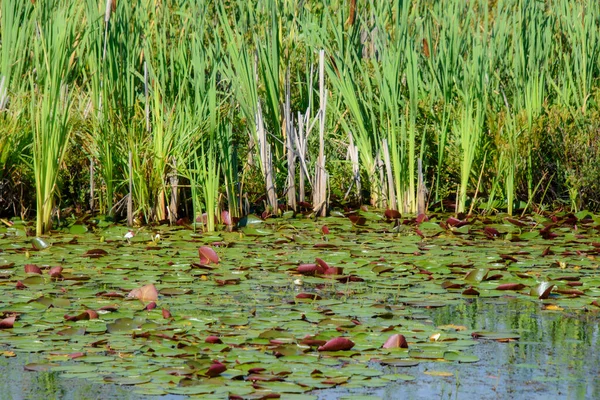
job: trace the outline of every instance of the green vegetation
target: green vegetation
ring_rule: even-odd
[[[315,213],[326,211],[325,205],[369,204],[410,214],[420,212],[419,201],[424,197],[430,210],[495,212],[547,207],[600,210],[600,106],[600,4],[593,0],[554,0],[543,2],[512,0],[359,2],[339,0],[329,2],[273,0],[214,2],[203,0],[79,1],[2,1],[0,21],[0,206],[4,215],[38,216],[37,234],[51,230],[53,215],[69,207],[121,218],[130,203],[129,220],[143,222],[155,221],[206,213],[207,230],[224,209],[234,218],[244,215],[247,202],[257,210],[277,215],[283,203],[296,210],[311,194]],[[419,183],[419,159],[427,193]],[[319,67],[319,51],[324,51],[323,66]]]

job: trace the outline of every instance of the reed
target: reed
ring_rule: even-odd
[[[55,196],[58,190],[57,183],[60,166],[68,149],[72,131],[69,121],[71,104],[73,96],[70,91],[68,77],[72,68],[71,57],[76,47],[76,36],[75,25],[70,21],[78,19],[81,8],[62,6],[50,1],[37,3],[34,12],[37,34],[33,47],[36,76],[30,74],[30,88],[31,92],[30,115],[33,135],[32,152],[32,164],[35,180],[37,212],[36,217],[36,234],[41,235],[52,229],[52,213],[55,206]]]

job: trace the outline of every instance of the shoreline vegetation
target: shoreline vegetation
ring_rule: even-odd
[[[133,224],[168,220],[172,223],[185,216],[202,222],[205,230],[215,230],[215,221],[229,225],[250,212],[278,215],[282,210],[309,211],[320,217],[332,209],[366,205],[412,215],[439,210],[460,213],[521,213],[551,209],[600,211],[600,3],[593,0],[553,0],[539,3],[519,0],[434,1],[430,0],[379,2],[336,0],[329,2],[272,0],[213,2],[202,0],[80,1],[2,1],[0,14],[0,217],[37,218],[36,235],[49,231],[59,210],[106,215]]]

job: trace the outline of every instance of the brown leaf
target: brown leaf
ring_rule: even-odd
[[[77,315],[70,316],[65,314],[63,318],[67,321],[75,321],[88,320],[90,319],[90,315],[88,312],[84,312]]]
[[[88,315],[90,320],[91,319],[97,319],[99,318],[99,314],[96,311],[89,309],[85,311]]]
[[[155,309],[157,306],[156,302],[153,301],[151,302],[150,303],[146,305],[145,310],[149,311]]]
[[[327,226],[325,225],[323,225],[321,229],[322,233],[325,235],[330,234],[330,232]]]
[[[472,287],[470,287],[468,288],[461,293],[464,295],[468,295],[479,296],[480,294],[477,290]]]
[[[103,249],[90,249],[83,254],[84,257],[95,258],[99,258],[108,255],[108,252]]]
[[[425,222],[429,221],[429,219],[427,215],[423,213],[422,213],[418,215],[417,215],[416,219],[416,223],[419,224],[423,223],[421,222]]]
[[[143,302],[149,302],[158,300],[158,292],[156,288],[153,284],[149,284],[139,288],[133,289],[128,295],[129,298],[137,298]]]
[[[50,269],[48,273],[51,277],[56,278],[60,278],[62,275],[63,267],[59,266],[55,266]]]
[[[18,281],[16,284],[16,289],[21,290],[27,288],[26,284],[25,286],[21,281]]]
[[[205,339],[205,343],[217,344],[221,344],[223,343],[221,339],[219,337],[212,335],[210,336],[209,336]]]
[[[355,343],[348,339],[343,337],[338,337],[332,339],[328,341],[322,346],[318,347],[318,351],[340,351],[349,350],[354,347]]]
[[[16,315],[15,315],[8,317],[1,320],[0,321],[0,329],[12,329],[16,320]]]
[[[164,319],[168,319],[171,318],[171,314],[169,310],[163,308],[162,310],[162,314]]]
[[[389,220],[394,220],[402,218],[401,217],[401,213],[398,211],[389,209],[385,211],[384,216]]]
[[[408,345],[405,336],[401,334],[394,334],[389,337],[383,345],[382,348],[388,349],[391,348],[408,348]]]
[[[217,264],[219,263],[219,258],[217,254],[211,247],[207,246],[201,246],[198,251],[199,252],[200,262],[202,264],[208,264],[212,263]]]
[[[317,273],[322,274],[325,270],[320,266],[316,264],[302,264],[297,267],[297,272],[302,274],[305,275],[314,275]]]
[[[521,290],[526,287],[526,285],[519,283],[508,283],[506,284],[502,284],[497,287],[496,286],[496,290],[514,290],[516,291]]]
[[[206,376],[213,377],[219,376],[222,372],[226,371],[227,369],[225,365],[218,361],[213,361],[213,365],[212,363],[205,374]]]
[[[225,210],[224,209],[221,213],[221,220],[223,224],[228,225],[232,225],[232,222],[231,217],[229,211]]]
[[[33,264],[26,264],[24,267],[24,269],[25,273],[40,274],[42,273],[40,268],[37,266]]]
[[[321,267],[322,271],[321,273],[322,273],[330,267],[325,261],[320,258],[316,258],[315,260],[316,264],[317,264]]]
[[[295,296],[295,297],[299,299],[306,299],[319,300],[323,299],[319,295],[312,293],[300,293]]]
[[[325,275],[342,275],[343,273],[343,268],[341,267],[329,267],[322,273]]]

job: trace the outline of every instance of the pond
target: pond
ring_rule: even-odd
[[[153,226],[130,230],[99,219],[65,221],[60,229],[45,238],[26,237],[27,225],[19,221],[0,229],[0,328],[2,391],[23,397],[72,398],[98,397],[179,399],[193,394],[209,398],[260,398],[279,395],[285,398],[337,398],[356,395],[389,398],[549,398],[590,398],[599,397],[598,314],[598,217],[586,214],[536,215],[515,219],[504,216],[464,220],[441,215],[416,218],[389,218],[377,211],[361,211],[360,216],[338,213],[318,221],[288,214],[276,219],[247,218],[239,229],[204,234],[189,227]]]

